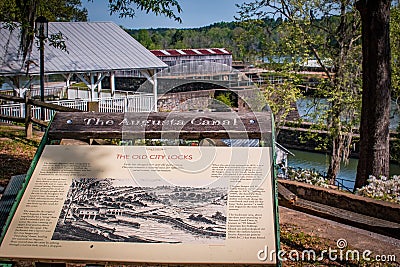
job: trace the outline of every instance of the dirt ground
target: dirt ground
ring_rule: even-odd
[[[43,135],[43,133],[36,130],[34,132],[34,138],[30,139],[25,139],[24,127],[20,126],[6,124],[0,122],[0,186],[5,187],[12,176],[26,173],[31,163],[38,146]]]
[[[396,263],[392,263],[392,266],[400,266],[400,240],[367,231],[357,228],[332,221],[296,211],[283,207],[279,207],[280,226],[296,228],[306,234],[328,240],[329,244],[333,249],[337,249],[337,240],[342,239],[347,240],[347,248],[360,251],[361,252],[368,250],[372,252],[372,255],[396,255]],[[373,264],[367,266],[378,266]]]

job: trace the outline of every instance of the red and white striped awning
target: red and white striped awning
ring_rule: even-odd
[[[170,57],[185,56],[196,56],[217,55],[229,55],[233,54],[224,48],[203,48],[201,49],[176,49],[156,50],[150,50],[155,56],[160,57],[165,57],[172,56]]]

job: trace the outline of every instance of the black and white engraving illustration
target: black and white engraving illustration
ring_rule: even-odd
[[[159,185],[154,187],[143,187],[133,186],[121,180],[115,179],[77,178],[72,181],[56,227],[51,240],[80,241],[96,241],[150,243],[193,243],[206,244],[220,243],[225,240],[226,232],[227,188],[207,187],[202,188]]]

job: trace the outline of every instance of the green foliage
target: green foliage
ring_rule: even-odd
[[[87,21],[87,10],[81,7],[81,0],[65,0],[57,1],[53,0],[45,1],[35,0],[29,1],[7,0],[0,1],[0,21],[4,22],[6,27],[10,30],[17,27],[16,21],[21,28],[20,47],[22,54],[22,59],[24,62],[28,52],[31,50],[34,39],[34,22],[40,9],[40,15],[44,15],[50,21]],[[54,42],[51,44],[57,47],[63,46],[61,43]]]
[[[215,97],[215,99],[221,102],[227,106],[229,107],[233,107],[234,106],[234,102],[232,98],[232,93],[228,92],[226,93],[220,94]]]
[[[182,13],[182,9],[179,4],[178,0],[156,0],[158,1],[150,0],[109,0],[108,6],[111,14],[117,13],[121,17],[134,17],[137,10],[145,11],[147,13],[152,13],[156,15],[162,15],[180,22],[182,21],[180,17],[176,14]]]
[[[44,16],[50,21],[87,21],[87,10],[81,7],[81,0],[49,0],[45,1],[41,0],[24,1],[16,0],[2,0],[0,3],[0,21],[4,22],[5,27],[11,29],[17,26],[16,21],[21,28],[20,47],[22,54],[22,59],[24,62],[28,52],[32,47],[34,40],[34,22],[38,14]],[[162,15],[180,22],[182,20],[178,15],[182,10],[177,0],[160,0],[156,1],[150,0],[108,0],[108,7],[111,14],[117,13],[121,17],[134,17],[136,10],[140,10],[158,15]],[[56,42],[56,35],[51,44],[59,48],[66,50],[62,42]],[[58,37],[61,37],[59,32]]]
[[[240,33],[235,35],[235,41],[242,60],[246,62],[254,62],[259,61],[263,62],[266,57],[273,54],[276,49],[274,40],[278,40],[278,32],[274,31],[281,22],[281,20],[276,20],[268,18],[261,19],[242,19],[238,22]]]
[[[391,44],[391,51],[392,73],[391,77],[392,79],[392,95],[400,113],[400,8],[397,4],[396,6],[392,7],[391,12],[390,32]],[[399,127],[400,129],[400,124]]]
[[[67,39],[62,33],[63,32],[57,32],[59,33],[52,34],[48,37],[47,41],[49,42],[49,45],[67,52],[68,53],[67,47],[65,43],[66,38]]]
[[[393,6],[390,12],[390,47],[392,55],[392,95],[396,105],[399,114],[400,112],[400,8],[398,3],[394,6]],[[392,159],[399,163],[400,163],[400,135],[393,143],[393,147],[391,149],[392,155]],[[397,131],[400,132],[400,123],[397,127]]]
[[[266,31],[270,38],[264,38],[263,54],[268,55],[268,63],[282,71],[293,73],[299,72],[305,68],[305,64],[311,59],[316,61],[322,69],[326,77],[318,89],[319,95],[324,97],[327,102],[327,108],[321,110],[313,109],[319,112],[315,117],[318,123],[317,127],[325,127],[328,131],[326,147],[330,148],[331,162],[328,175],[333,182],[340,166],[340,158],[346,159],[348,157],[354,126],[358,124],[360,107],[361,77],[360,20],[358,12],[354,9],[354,1],[329,1],[277,0],[261,1],[256,0],[239,5],[240,19],[247,30],[253,33],[262,32],[261,27],[251,24],[251,20],[258,22],[268,17],[281,17],[280,21],[276,20],[275,26]],[[274,88],[267,88],[267,94],[271,95],[272,103],[276,95],[282,94],[282,104],[287,105],[288,100],[294,100],[296,93],[292,97],[284,94],[294,91],[295,83],[275,86],[275,92],[271,93]]]
[[[397,129],[398,135],[397,133],[397,137],[393,138],[392,143],[391,141],[391,146],[390,150],[391,154],[391,159],[399,164],[400,164],[400,133],[399,135],[400,129],[400,124]]]
[[[282,82],[278,83],[268,83],[264,86],[262,88],[265,98],[271,109],[274,115],[276,130],[283,126],[289,113],[295,109],[295,104],[297,100],[301,97],[301,92],[299,86],[297,86],[301,84],[302,80],[301,76],[293,73],[279,72],[275,72],[274,75],[278,75]],[[266,77],[264,78],[268,79],[271,77]]]
[[[50,21],[86,21],[88,14],[86,8],[81,7],[81,0],[52,0],[42,1],[38,0],[32,1],[3,0],[0,3],[0,21],[7,22],[27,22],[35,19],[38,10],[40,10],[40,14],[46,17]],[[33,17],[24,17],[28,15]]]
[[[220,22],[204,27],[193,29],[165,29],[161,28],[157,29],[143,29],[139,30],[129,29],[125,30],[148,49],[171,49],[194,48],[218,48],[223,47],[231,51],[235,60],[243,60],[247,62],[254,62],[261,54],[256,51],[261,51],[260,47],[261,43],[259,40],[263,39],[262,34],[254,35],[244,28],[242,22]],[[264,22],[260,27],[265,26],[269,23],[275,23],[275,20],[269,20]],[[142,33],[146,30],[146,34]],[[246,41],[245,45],[242,43]]]
[[[154,49],[157,47],[154,44],[154,43],[147,30],[146,30],[143,29],[138,31],[138,37],[135,39],[139,40],[142,45],[149,49]]]

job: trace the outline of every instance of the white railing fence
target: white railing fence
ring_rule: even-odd
[[[135,95],[129,95],[125,97],[113,98],[112,97],[96,99],[91,102],[99,102],[99,112],[147,112],[153,111],[154,103],[154,96],[150,94],[137,94]],[[4,116],[25,117],[25,104],[5,104],[0,106],[0,114]],[[84,111],[88,111],[88,104],[90,101],[86,99],[76,99],[72,100],[66,100],[50,101],[46,102],[62,106],[78,109]],[[32,116],[37,119],[41,119],[41,112],[42,108],[34,106],[32,108]],[[45,121],[49,121],[56,111],[44,108],[45,116]]]
[[[53,99],[57,98],[60,99],[66,98],[66,94],[67,88],[64,86],[54,86],[52,87],[45,87],[44,90],[44,95],[46,99],[52,98]],[[24,88],[13,90],[12,89],[8,90],[0,90],[0,94],[9,95],[11,96],[16,94],[22,97],[23,95],[26,91],[30,91],[32,99],[33,98],[39,99],[41,94],[40,88],[34,87],[30,89]]]
[[[44,97],[45,95],[47,99],[48,98],[51,96],[54,100],[54,98],[58,98],[60,99],[65,98],[66,94],[66,88],[63,86],[56,86],[52,87],[48,87],[44,88]],[[40,97],[41,93],[40,92],[40,88],[33,88],[29,91],[31,92],[31,97],[37,98]]]
[[[88,111],[88,100],[60,100],[58,101],[49,101],[48,103],[56,104],[57,105],[78,109],[84,111]],[[41,112],[42,108],[41,107],[33,106],[32,109],[32,116],[35,118],[40,119],[41,117]],[[44,108],[45,116],[45,121],[49,121],[55,113],[56,111]]]
[[[137,94],[135,95],[128,95],[124,97],[116,98],[108,97],[110,98],[103,98],[99,99],[99,111],[102,112],[149,112],[153,110],[154,104],[154,96],[151,94]]]
[[[66,89],[66,94],[65,94],[68,99],[91,99],[92,95],[91,90],[87,87],[81,87],[71,86]],[[113,97],[112,96],[111,91],[110,89],[102,89],[99,94],[97,91],[94,94],[93,98],[103,98],[101,99]],[[135,92],[127,91],[115,90],[114,94],[114,98],[118,98],[137,95],[139,94]]]

